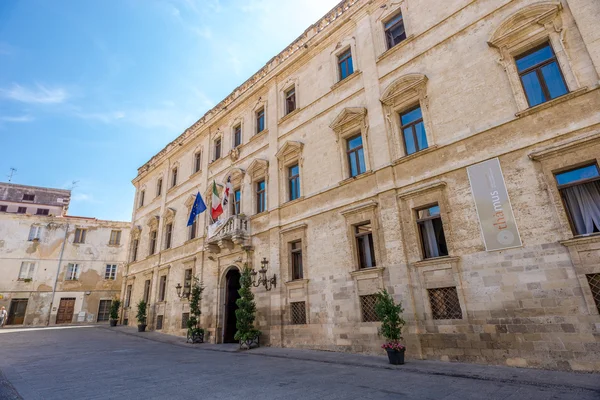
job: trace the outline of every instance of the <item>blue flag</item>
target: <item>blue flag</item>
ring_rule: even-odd
[[[207,208],[201,196],[200,192],[198,192],[192,208],[191,211],[187,226],[189,226],[193,225],[194,221],[197,217],[200,214],[206,210]]]

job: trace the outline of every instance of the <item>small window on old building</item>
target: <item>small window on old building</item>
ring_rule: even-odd
[[[422,150],[426,149],[428,145],[425,128],[423,122],[422,112],[420,106],[416,106],[400,115],[401,124],[401,128],[406,155],[409,155]]]
[[[76,280],[78,279],[79,271],[79,264],[69,263],[67,266],[67,272],[66,270],[65,280]]]
[[[32,225],[30,228],[30,230],[28,240],[29,241],[39,240],[41,236],[42,226],[36,225]]]
[[[377,301],[377,295],[373,294],[371,295],[364,295],[360,296],[360,302],[362,317],[362,322],[375,322],[380,321],[375,311],[375,305]]]
[[[18,207],[17,213],[20,214],[25,214],[27,210],[27,207]]]
[[[290,250],[292,273],[292,280],[298,280],[303,279],[303,269],[302,246],[302,241],[296,241],[291,243],[290,244]]]
[[[188,234],[189,240],[192,240],[196,238],[197,236],[197,229],[198,216],[196,216],[193,220],[191,225],[189,227],[189,236]]]
[[[171,188],[177,186],[178,178],[178,168],[176,167],[172,169],[171,176]]]
[[[139,239],[133,239],[132,244],[132,250],[131,261],[137,261],[139,244]]]
[[[132,287],[132,285],[127,285],[126,291],[125,302],[124,307],[126,308],[130,307],[131,303]]]
[[[553,50],[549,43],[545,43],[515,58],[518,71],[529,105],[532,107],[568,93],[568,90]]]
[[[164,317],[163,315],[159,315],[157,316],[156,325],[156,330],[162,330],[163,328],[163,323]]]
[[[182,313],[182,316],[181,329],[187,329],[188,327],[187,325],[189,320],[190,314],[189,312],[185,312],[187,313]]]
[[[289,193],[289,200],[291,201],[300,198],[300,185],[299,164],[294,165],[289,167],[288,170],[288,177],[289,185],[288,189]]]
[[[347,154],[349,166],[350,176],[353,177],[357,176],[366,172],[366,168],[364,156],[364,151],[363,146],[362,137],[360,134],[347,139]]]
[[[150,232],[150,238],[149,255],[151,255],[155,254],[156,250],[157,235],[157,231],[155,230],[154,230]]]
[[[193,170],[195,174],[201,170],[201,152],[199,151],[195,153],[194,154],[194,166]]]
[[[145,196],[145,192],[143,189],[141,192],[140,190],[139,196],[138,207],[143,207],[144,205]]]
[[[120,245],[121,235],[121,231],[119,230],[112,230],[110,235],[109,244],[110,245]]]
[[[338,56],[338,64],[339,80],[343,80],[349,76],[354,72],[353,68],[352,53],[350,48],[346,51]]]
[[[592,295],[593,298],[599,313],[600,313],[600,273],[596,273],[594,274],[590,274],[586,275],[591,291]]]
[[[600,174],[596,163],[562,172],[555,175],[560,193],[570,221],[574,235],[582,235],[600,232]]]
[[[296,110],[296,93],[295,86],[285,92],[285,107],[286,115]]]
[[[358,254],[359,268],[361,269],[375,267],[376,263],[371,222],[354,226],[357,250]]]
[[[35,199],[35,195],[33,194],[24,194],[23,197],[23,201],[28,201],[33,202]]]
[[[183,293],[184,297],[189,297],[189,296],[191,292],[193,276],[193,272],[192,269],[186,269],[184,273],[184,284]]]
[[[36,215],[48,216],[49,214],[49,209],[44,209],[38,208],[36,212]]]
[[[294,325],[302,325],[307,323],[306,318],[306,302],[302,301],[302,302],[290,302],[291,316],[291,323]]]
[[[406,34],[403,19],[402,13],[398,13],[386,21],[384,24],[384,29],[386,38],[387,48],[389,49],[395,46],[401,42],[406,39]]]
[[[256,133],[258,133],[262,132],[265,128],[265,111],[264,107],[263,107],[256,112]]]
[[[164,179],[160,178],[157,180],[156,193],[156,197],[159,197],[162,193],[163,180]]]
[[[7,212],[8,206],[6,205],[0,205],[0,212]]]
[[[447,287],[445,288],[428,289],[429,297],[433,319],[437,320],[444,319],[462,319],[462,313],[456,287]]]
[[[234,138],[233,143],[234,141],[234,148],[240,146],[242,143],[242,128],[240,123],[233,128],[234,130],[234,135],[233,133]]]
[[[81,244],[85,243],[86,237],[87,229],[80,228],[76,228],[74,238],[74,243]]]
[[[148,303],[149,302],[150,288],[151,284],[151,280],[146,280],[144,284],[144,291],[143,298],[144,302]]]
[[[421,237],[422,249],[424,258],[431,258],[443,256],[447,256],[448,252],[443,227],[442,220],[440,214],[440,208],[437,204],[417,211],[417,223]]]
[[[115,280],[116,278],[117,269],[117,265],[112,264],[114,265],[107,264],[105,270],[105,275],[104,279],[107,280]]]
[[[222,142],[220,136],[219,138],[215,139],[214,144],[214,159],[215,161],[221,158],[221,156]]]
[[[265,180],[262,180],[256,183],[256,213],[258,214],[263,212],[266,211],[266,184]]]
[[[235,215],[239,215],[241,212],[241,188],[240,190],[239,188],[234,190],[234,213]]]
[[[165,226],[165,249],[170,249],[172,245],[173,223],[170,223]]]
[[[162,301],[161,302],[165,300],[166,292],[166,287],[167,277],[166,275],[162,275],[160,278],[159,283],[159,292],[158,301]]]
[[[19,280],[32,279],[35,269],[35,262],[23,262],[22,261],[18,279]]]

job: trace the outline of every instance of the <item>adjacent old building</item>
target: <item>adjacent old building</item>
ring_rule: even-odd
[[[595,0],[532,1],[528,0],[450,0],[442,2],[430,0],[345,0],[138,170],[129,264],[123,284],[124,320],[134,326],[135,303],[141,299],[149,301],[149,328],[184,336],[189,310],[186,296],[194,276],[204,285],[202,324],[213,343],[233,341],[239,272],[247,262],[267,284],[256,287],[257,326],[262,332],[261,343],[276,346],[379,353],[382,340],[373,309],[375,293],[385,288],[403,303],[408,324],[404,336],[410,357],[577,370],[600,370],[600,88],[600,3]],[[228,179],[232,187],[224,213],[214,225],[206,211],[188,228],[187,221],[197,191],[209,205],[214,190],[221,197]]]
[[[130,223],[98,220],[93,218],[67,216],[71,195],[70,190],[64,190],[0,183],[0,306],[5,306],[8,313],[7,325],[42,325],[108,321],[111,301],[119,296],[122,274],[127,256]]]

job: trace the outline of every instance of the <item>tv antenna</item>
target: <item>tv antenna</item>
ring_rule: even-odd
[[[10,168],[10,173],[7,175],[9,184],[11,182],[14,175],[16,175],[17,169],[13,167]]]
[[[70,185],[69,190],[71,190],[71,191],[75,189],[78,185],[77,185],[79,182],[79,180],[73,180],[71,183],[71,187]]]

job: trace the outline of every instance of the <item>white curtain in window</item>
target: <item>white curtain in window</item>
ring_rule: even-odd
[[[566,203],[571,215],[577,234],[585,234],[594,233],[594,225],[597,231],[600,230],[600,181],[595,181],[589,183],[573,186],[562,190],[565,196]]]
[[[434,227],[433,220],[427,220],[422,222],[422,227],[424,246],[426,254],[426,258],[432,258],[440,256]]]

